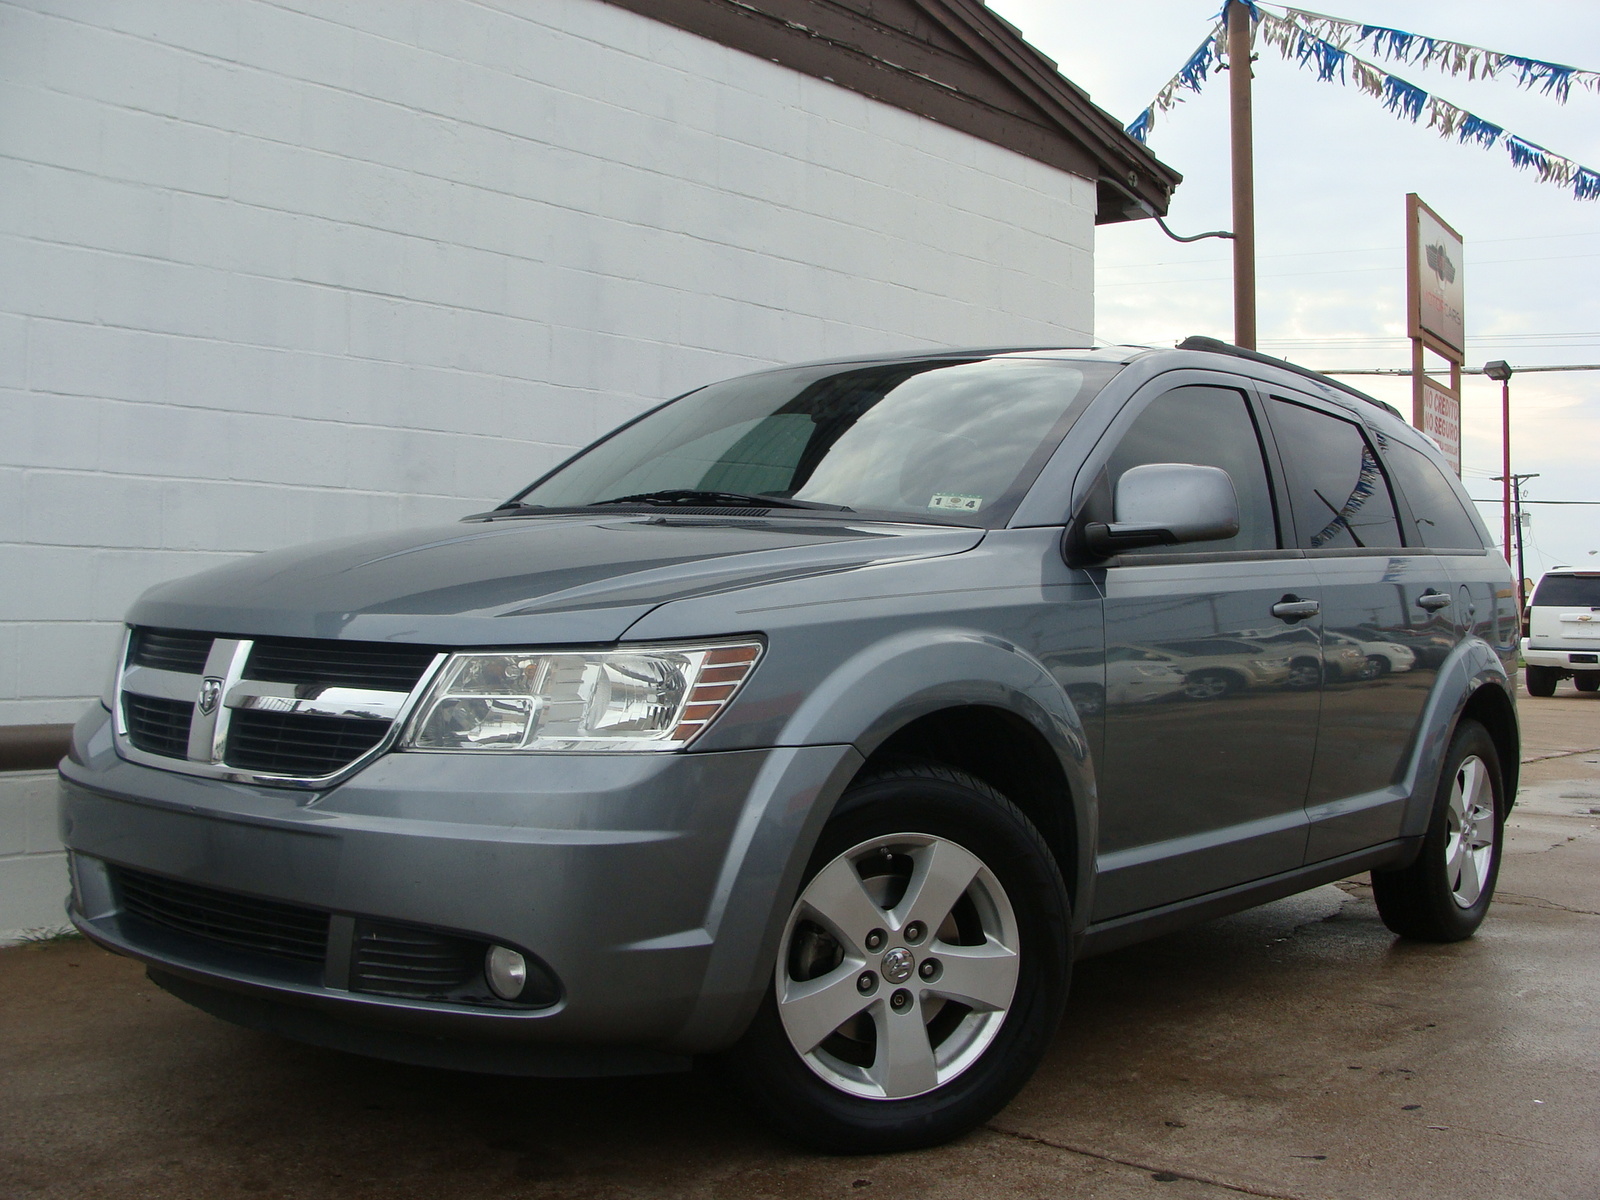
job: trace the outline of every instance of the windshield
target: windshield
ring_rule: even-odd
[[[1589,607],[1600,608],[1600,574],[1584,574],[1562,575],[1546,574],[1540,582],[1530,603],[1534,606]]]
[[[1090,397],[1118,368],[1115,364],[984,358],[796,368],[743,377],[701,389],[654,410],[581,453],[515,498],[523,505],[550,507],[590,506],[609,502],[721,504],[784,502],[988,526],[1002,524]]]

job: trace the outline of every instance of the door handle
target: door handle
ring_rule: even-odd
[[[1428,612],[1433,612],[1448,606],[1452,603],[1450,595],[1430,590],[1420,594],[1414,603]]]
[[[1314,599],[1304,599],[1288,594],[1270,608],[1272,615],[1291,623],[1317,615],[1320,611],[1320,602]]]

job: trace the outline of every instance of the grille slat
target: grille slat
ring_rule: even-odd
[[[153,754],[182,759],[186,757],[194,703],[126,693],[122,697],[125,724],[129,739],[135,747]]]
[[[257,642],[245,667],[245,679],[289,683],[315,683],[405,691],[413,688],[436,654],[431,648],[399,645],[308,640],[272,639]]]
[[[471,940],[425,930],[364,923],[359,928],[353,961],[351,986],[354,990],[412,998],[442,998],[467,984],[479,980],[484,946]]]
[[[214,639],[212,634],[177,630],[168,630],[140,627],[133,630],[129,659],[129,664],[194,674],[202,674]]]
[[[326,956],[329,914],[320,910],[247,896],[170,879],[127,868],[112,867],[112,879],[125,912],[153,924],[232,947],[278,957],[320,964]]]
[[[387,721],[302,714],[288,714],[259,710],[239,710],[232,714],[225,759],[230,766],[246,770],[314,777],[335,772],[380,743],[391,727]]]

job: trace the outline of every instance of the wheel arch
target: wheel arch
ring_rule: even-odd
[[[1499,756],[1507,810],[1515,804],[1520,770],[1520,735],[1514,703],[1506,689],[1491,682],[1484,682],[1472,692],[1462,709],[1459,720],[1472,719],[1483,725],[1494,742]]]
[[[917,760],[939,763],[961,771],[994,787],[1023,812],[1040,832],[1052,852],[1075,910],[1083,887],[1081,845],[1071,782],[1050,742],[1033,724],[1011,711],[986,705],[966,705],[936,710],[908,722],[880,742],[857,774],[861,778],[898,761]]]
[[[1440,668],[1436,685],[1418,724],[1418,735],[1404,782],[1410,793],[1400,835],[1420,839],[1427,830],[1445,753],[1462,719],[1474,719],[1484,724],[1496,746],[1509,807],[1514,801],[1520,766],[1520,739],[1512,681],[1492,648],[1477,640],[1460,644]]]
[[[1097,823],[1095,769],[1083,721],[1063,685],[1041,661],[1010,641],[977,629],[949,627],[906,631],[877,641],[837,665],[794,712],[781,739],[786,744],[850,743],[870,763],[878,754],[907,756],[910,752],[967,771],[1005,794],[1031,817],[1056,853],[1078,925],[1089,906]],[[1004,752],[983,748],[988,738],[1019,756],[1020,765],[1007,766]]]

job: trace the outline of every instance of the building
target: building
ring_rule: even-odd
[[[861,350],[959,344],[1075,343],[1091,335],[1094,225],[1164,213],[1177,178],[977,0],[403,0],[382,4],[250,0],[0,3],[0,932],[60,923],[62,873],[49,772],[69,725],[104,685],[127,604],[147,586],[250,552],[321,537],[452,518],[494,502],[646,404],[745,368]]]

